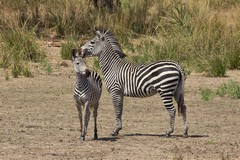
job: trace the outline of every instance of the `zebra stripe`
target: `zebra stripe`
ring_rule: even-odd
[[[123,53],[117,40],[110,31],[101,31],[96,31],[97,36],[91,40],[81,47],[81,54],[83,57],[94,56],[98,56],[99,58],[100,67],[102,70],[106,82],[106,86],[111,95],[113,103],[115,109],[116,121],[116,127],[112,133],[113,136],[117,135],[122,128],[122,119],[123,98],[124,96],[137,97],[147,97],[159,93],[162,99],[164,104],[170,115],[170,127],[166,133],[167,137],[172,133],[174,129],[175,113],[175,109],[173,105],[173,97],[178,104],[178,111],[182,114],[183,118],[184,128],[184,136],[187,136],[188,129],[187,125],[186,116],[186,107],[184,103],[184,88],[185,76],[183,71],[179,64],[173,61],[159,61],[148,64],[135,64],[127,61],[122,57]]]

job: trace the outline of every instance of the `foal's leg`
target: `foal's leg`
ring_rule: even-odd
[[[87,133],[87,129],[90,117],[90,111],[88,103],[89,102],[85,103],[84,107],[83,120],[83,128],[81,138],[82,142],[83,141],[85,140],[85,136]]]
[[[80,124],[80,134],[81,132],[80,139],[82,136],[83,127],[82,118],[82,108],[81,110],[82,106],[82,105],[76,101],[76,105],[78,112],[78,116]]]

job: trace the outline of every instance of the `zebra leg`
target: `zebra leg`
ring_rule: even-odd
[[[183,137],[187,138],[188,136],[188,128],[187,119],[186,112],[186,108],[185,104],[183,104],[182,111],[183,120],[183,124],[184,128]]]
[[[87,129],[90,117],[90,111],[88,103],[86,103],[84,107],[83,120],[83,128],[82,133],[80,138],[82,142],[83,141],[85,140],[85,136],[87,133]]]
[[[98,103],[95,107],[94,105],[93,118],[94,116],[94,139],[97,140],[98,139],[97,128],[97,117]]]
[[[82,107],[80,103],[76,102],[76,106],[78,110],[78,114],[80,125],[80,133],[81,133],[80,137],[82,137],[83,126],[82,119],[82,111],[81,107]]]
[[[174,130],[175,116],[176,111],[173,105],[173,96],[169,95],[165,95],[164,97],[164,94],[161,94],[162,99],[165,106],[165,107],[169,113],[170,117],[170,126],[168,130],[166,132],[166,136],[169,137],[171,133],[173,133]]]
[[[184,98],[183,94],[178,95],[180,96],[175,95],[175,99],[178,104],[179,111],[183,117],[183,126],[184,130],[183,133],[183,137],[188,137],[188,129],[187,120],[186,111],[186,107],[184,103]]]
[[[115,92],[111,94],[114,107],[115,111],[116,121],[116,128],[112,131],[110,135],[113,136],[117,136],[119,135],[119,131],[122,129],[122,118],[123,102],[123,96],[120,91],[119,92]]]

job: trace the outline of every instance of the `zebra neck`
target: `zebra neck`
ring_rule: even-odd
[[[124,60],[117,55],[113,49],[111,45],[106,45],[102,52],[101,56],[100,54],[99,60],[100,66],[103,72],[104,75],[104,69],[111,70],[116,69],[119,67],[115,64],[119,64],[123,62]]]
[[[76,73],[76,87],[80,90],[81,90],[85,89],[88,85],[88,79],[84,76],[80,74]]]

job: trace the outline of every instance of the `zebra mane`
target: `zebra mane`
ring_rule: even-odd
[[[105,37],[108,42],[109,42],[113,49],[117,54],[118,56],[119,54],[120,58],[123,58],[127,56],[123,53],[123,52],[119,43],[117,39],[114,35],[110,30],[108,30],[101,28],[103,29],[98,29],[96,30],[100,32],[102,37]]]

